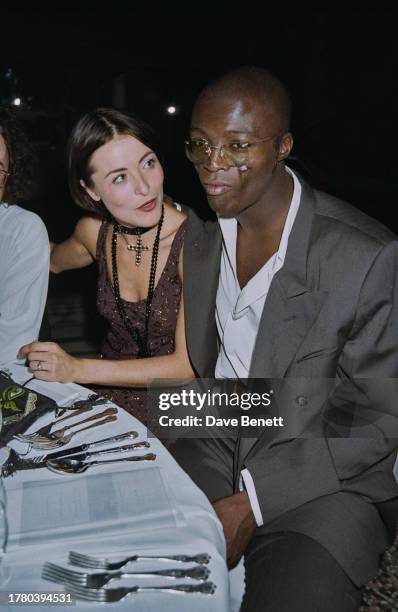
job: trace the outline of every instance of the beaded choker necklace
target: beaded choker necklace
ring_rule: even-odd
[[[119,224],[115,224],[116,232],[131,235],[137,235],[139,236],[151,230],[153,228],[151,227],[146,228],[138,227],[130,227]]]
[[[145,311],[145,328],[143,337],[140,336],[130,320],[126,312],[121,299],[117,263],[117,239],[118,233],[125,233],[139,236],[153,228],[130,228],[120,225],[114,224],[112,236],[112,265],[113,287],[117,309],[125,327],[139,348],[138,357],[141,358],[150,356],[148,345],[148,329],[155,283],[160,236],[164,218],[164,206],[162,206],[162,211],[160,219],[157,225],[157,232],[153,244],[151,264]]]

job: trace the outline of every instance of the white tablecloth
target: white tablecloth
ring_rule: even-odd
[[[194,554],[205,552],[211,555],[209,579],[217,585],[215,595],[158,593],[144,593],[131,595],[118,604],[107,604],[112,609],[129,609],[133,606],[138,611],[184,612],[189,611],[225,612],[238,606],[242,576],[242,569],[235,570],[237,591],[230,602],[229,578],[225,562],[225,543],[221,525],[206,497],[196,486],[157,439],[148,437],[152,448],[134,453],[154,452],[157,456],[156,462],[118,463],[92,468],[81,475],[58,475],[46,469],[20,471],[5,480],[8,500],[8,510],[10,534],[6,561],[11,569],[11,578],[6,586],[0,587],[0,591],[19,592],[62,592],[62,586],[41,579],[42,564],[47,560],[66,566],[68,550],[118,557],[130,554]],[[147,439],[147,429],[133,417],[119,408],[117,421],[76,435],[65,448],[135,429],[140,435],[129,443]],[[55,399],[57,403],[66,405],[73,400],[87,397],[90,391],[78,385],[33,381],[27,386]],[[32,374],[23,366],[13,366],[10,373],[17,382],[25,382]],[[77,601],[78,609],[98,609],[100,604]],[[53,418],[53,414],[47,414],[30,428],[35,430]],[[161,584],[152,578],[133,579],[132,584]],[[156,568],[179,567],[174,563],[157,563]],[[49,517],[57,517],[57,524],[51,526],[45,516],[46,511]],[[26,450],[25,446],[12,442],[11,446],[20,451]],[[140,561],[140,569],[154,568],[153,561],[149,566]],[[99,412],[110,405],[94,407],[93,412]],[[35,610],[49,610],[47,606],[34,606]],[[162,584],[173,584],[172,579],[162,579]],[[8,606],[9,610],[20,610],[21,606]],[[79,420],[91,415],[90,412],[77,418]],[[121,508],[113,503],[117,496]],[[115,518],[107,521],[113,512]],[[190,582],[185,579],[177,582]]]

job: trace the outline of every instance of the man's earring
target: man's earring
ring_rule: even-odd
[[[244,172],[248,170],[248,167],[245,165],[241,166],[239,166],[239,170],[240,172]]]

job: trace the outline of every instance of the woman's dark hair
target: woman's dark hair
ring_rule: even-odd
[[[87,211],[107,216],[107,210],[101,201],[94,201],[80,183],[82,179],[87,187],[92,187],[91,176],[94,170],[90,165],[90,158],[96,150],[119,135],[129,135],[135,138],[155,152],[158,147],[153,133],[150,127],[144,122],[116,109],[106,108],[98,108],[82,116],[72,131],[68,144],[68,177],[70,192],[76,204]]]
[[[31,196],[35,167],[35,156],[33,148],[28,139],[20,123],[12,110],[4,107],[0,107],[0,132],[5,142],[9,158],[9,165],[8,170],[10,174],[7,179],[3,195],[3,200],[10,204],[15,204],[22,200],[27,200]]]

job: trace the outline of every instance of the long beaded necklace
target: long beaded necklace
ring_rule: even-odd
[[[130,320],[126,312],[121,299],[117,263],[117,239],[118,233],[124,233],[140,235],[153,228],[129,228],[115,224],[113,225],[112,242],[112,266],[113,286],[116,305],[120,316],[127,330],[139,348],[138,357],[141,358],[150,356],[148,345],[148,330],[154,290],[159,248],[160,236],[164,218],[164,206],[162,206],[162,211],[153,245],[147,297],[145,311],[145,329],[143,338],[140,336]]]

